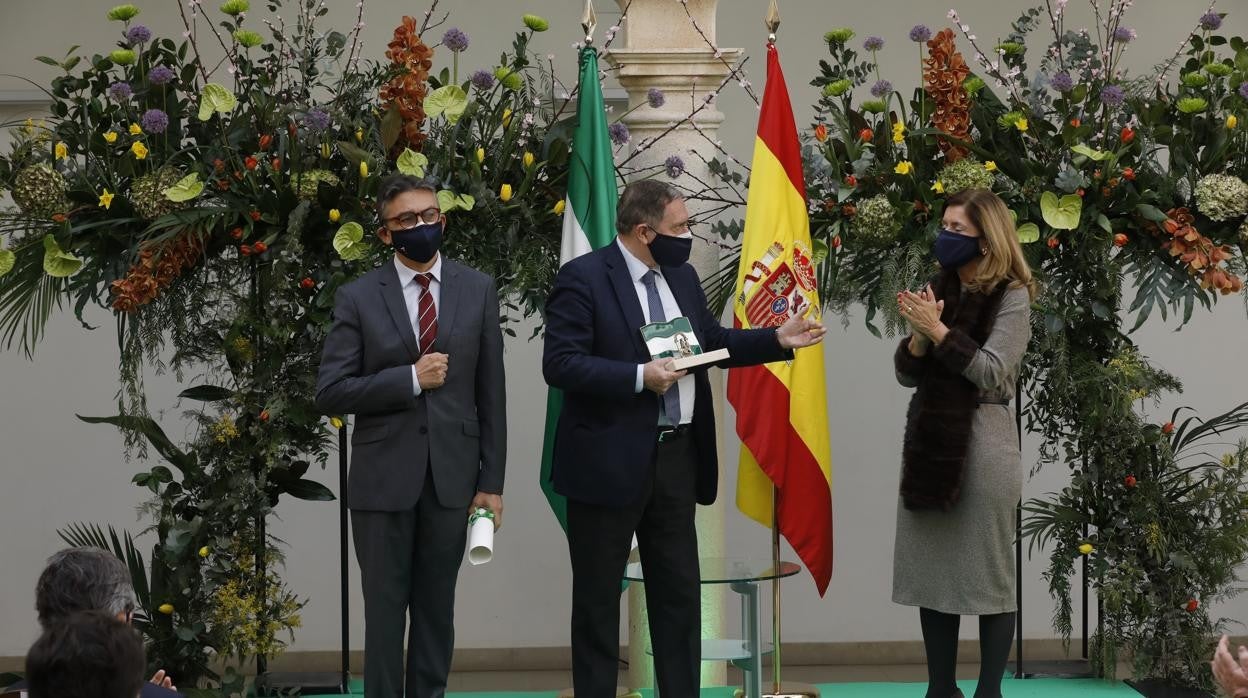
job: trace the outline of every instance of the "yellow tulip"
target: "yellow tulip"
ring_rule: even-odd
[[[132,123],[129,127],[129,133],[132,135],[139,135],[143,133],[142,128],[137,124]]]
[[[355,133],[355,137],[358,143],[362,143],[364,135],[363,129],[358,129]]]
[[[131,145],[131,150],[135,158],[139,160],[145,159],[149,151],[145,145],[141,142],[137,141]]]
[[[1237,115],[1231,114],[1226,117],[1226,127],[1229,129],[1235,129],[1238,124],[1238,120]]]
[[[163,614],[169,615],[173,614],[175,609],[173,605],[168,603],[164,603],[159,606],[157,610]]]
[[[209,556],[210,552],[210,548],[208,546],[204,546],[199,549],[198,553],[201,558],[205,558]]]
[[[345,425],[342,419],[336,416],[330,418],[330,423],[333,428],[340,429]]]
[[[938,194],[943,194],[945,190],[943,184],[939,179],[931,186],[931,190]]]
[[[552,210],[555,215],[562,215],[565,209],[566,204],[566,200],[560,199],[554,206]]]
[[[367,178],[369,175],[369,169],[367,161],[361,161],[359,167],[359,173],[361,178]]]
[[[116,142],[119,136],[116,131],[111,131],[111,130],[102,135],[107,144],[112,144]]]
[[[511,200],[513,193],[512,188],[510,184],[502,184],[500,188],[499,197],[501,201],[506,202]]]
[[[328,217],[330,222],[337,223],[340,219],[341,214],[339,210],[333,207],[328,213]]]
[[[57,142],[54,147],[55,159],[64,159],[68,157],[68,146],[63,142]]]
[[[99,205],[107,210],[110,208],[112,200],[114,199],[115,195],[105,188],[99,198]]]
[[[502,117],[502,123],[505,128],[509,128],[511,120],[512,110],[508,108],[505,108]]]
[[[1079,545],[1078,549],[1079,553],[1083,555],[1087,555],[1093,552],[1094,548],[1093,544],[1087,543]]]
[[[485,156],[485,152],[484,148],[479,147],[476,151],[475,155],[476,159],[479,164],[484,162]]]
[[[984,163],[984,167],[987,171],[992,172],[997,171],[998,168],[995,162],[991,160]]]
[[[535,156],[530,152],[525,152],[522,159],[523,164],[526,169],[532,167],[535,160]]]
[[[329,159],[331,155],[331,149],[329,143],[323,143],[321,146],[321,155],[323,159]]]
[[[897,164],[894,169],[895,173],[903,175],[909,175],[913,170],[913,164],[908,160],[906,161],[902,161]]]

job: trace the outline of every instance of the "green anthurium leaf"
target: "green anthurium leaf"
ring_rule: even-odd
[[[1017,233],[1020,243],[1026,244],[1033,243],[1039,240],[1040,236],[1040,231],[1038,226],[1034,223],[1029,222],[1017,227]]]
[[[470,211],[475,205],[475,198],[467,194],[463,194],[457,195],[453,192],[449,190],[441,190],[437,193],[437,197],[440,210],[445,213],[457,210]]]
[[[403,174],[418,177],[423,177],[425,172],[425,168],[428,163],[428,159],[424,154],[415,152],[406,147],[396,160],[396,167]]]
[[[200,121],[208,121],[214,112],[225,114],[233,110],[237,105],[237,98],[223,86],[215,83],[207,83],[203,88],[200,98],[198,117]]]
[[[16,256],[11,250],[0,248],[0,276],[3,276],[11,271],[15,267]]]
[[[1050,227],[1061,230],[1074,230],[1078,225],[1082,208],[1082,198],[1074,194],[1065,195],[1060,198],[1053,192],[1044,192],[1041,197],[1041,210],[1043,219]]]
[[[170,188],[164,190],[164,194],[167,199],[174,202],[184,202],[192,200],[201,194],[204,188],[204,183],[200,181],[198,173],[193,173],[183,178]]]
[[[1093,149],[1084,144],[1079,144],[1071,147],[1072,152],[1085,156],[1095,161],[1102,161],[1110,157],[1111,153],[1104,151]]]
[[[448,122],[453,124],[457,122],[462,115],[468,104],[468,97],[465,91],[457,85],[446,85],[435,90],[428,95],[424,103],[424,108],[428,118],[433,119],[445,114]]]
[[[61,250],[54,236],[48,234],[44,239],[44,245],[45,253],[42,267],[49,276],[58,277],[68,277],[77,272],[83,265],[82,260],[71,254]]]
[[[341,226],[334,236],[332,243],[334,248],[343,260],[351,261],[361,259],[369,248],[367,244],[363,243],[364,229],[358,222],[348,222]]]

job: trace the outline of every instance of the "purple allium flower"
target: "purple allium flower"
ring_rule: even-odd
[[[1116,85],[1107,85],[1100,91],[1100,99],[1103,104],[1110,108],[1116,108],[1122,105],[1125,98],[1125,93],[1123,89]]]
[[[647,100],[650,106],[656,109],[662,107],[665,103],[665,93],[657,88],[650,88],[647,93]]]
[[[119,81],[111,84],[108,88],[109,95],[116,101],[123,101],[128,99],[132,96],[133,92],[132,88],[128,82]]]
[[[140,122],[141,126],[145,132],[152,133],[161,133],[165,132],[169,124],[169,119],[166,113],[159,109],[149,109],[141,115]]]
[[[1243,99],[1248,100],[1248,80],[1244,81],[1238,89],[1238,93]]]
[[[1207,31],[1213,31],[1217,30],[1222,26],[1223,18],[1219,13],[1213,12],[1209,12],[1200,17],[1200,26]]]
[[[1123,43],[1127,43],[1134,40],[1137,36],[1137,32],[1133,29],[1128,27],[1120,26],[1114,30],[1113,36],[1115,40]]]
[[[305,115],[303,121],[304,127],[310,131],[315,132],[323,131],[330,127],[331,120],[329,114],[322,110],[313,108],[309,110]]]
[[[610,125],[608,129],[608,134],[612,142],[617,146],[621,146],[627,143],[630,139],[630,135],[628,127],[621,122],[617,122]]]
[[[460,52],[466,49],[469,44],[469,38],[466,33],[455,27],[452,27],[445,32],[442,38],[442,42],[445,47],[454,52]]]
[[[149,71],[148,75],[148,79],[151,84],[159,86],[166,84],[174,79],[175,73],[173,70],[165,66],[156,66]]]
[[[914,26],[909,33],[910,40],[914,42],[921,43],[929,41],[932,36],[932,32],[930,28],[922,24]]]
[[[483,69],[474,72],[470,79],[473,86],[480,91],[487,91],[493,87],[495,83],[495,78],[491,72]]]
[[[145,26],[140,24],[136,24],[128,29],[125,35],[128,42],[133,45],[137,45],[146,43],[151,40],[152,36],[151,30]]]
[[[1067,71],[1062,71],[1053,76],[1050,82],[1050,86],[1055,90],[1062,93],[1068,92],[1073,89],[1074,85],[1073,79]]]
[[[685,172],[685,165],[682,159],[677,155],[671,155],[664,162],[665,169],[668,176],[673,179],[680,177]]]
[[[870,51],[877,51],[882,49],[884,45],[884,40],[879,37],[873,36],[866,39],[863,45],[864,49]]]
[[[871,94],[877,98],[883,98],[892,93],[894,88],[888,80],[880,80],[873,85],[870,90]]]

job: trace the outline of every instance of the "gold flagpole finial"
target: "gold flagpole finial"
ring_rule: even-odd
[[[770,44],[776,42],[776,32],[780,25],[780,18],[777,0],[770,0],[769,8],[765,18],[765,25],[769,32],[768,40]]]
[[[585,45],[591,45],[593,41],[593,33],[597,23],[597,17],[591,0],[586,0],[584,11],[582,17],[581,24],[585,33]]]

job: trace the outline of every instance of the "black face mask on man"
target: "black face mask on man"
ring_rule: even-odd
[[[980,239],[948,230],[942,228],[933,246],[933,254],[943,269],[952,271],[961,267],[980,255]]]
[[[435,257],[442,243],[444,223],[440,220],[433,223],[421,224],[400,231],[391,231],[391,243],[394,249],[407,258],[422,264],[427,263]]]
[[[650,253],[658,265],[668,267],[677,267],[686,263],[689,259],[692,247],[693,237],[691,233],[678,236],[664,235],[655,231],[655,237],[649,244]]]

